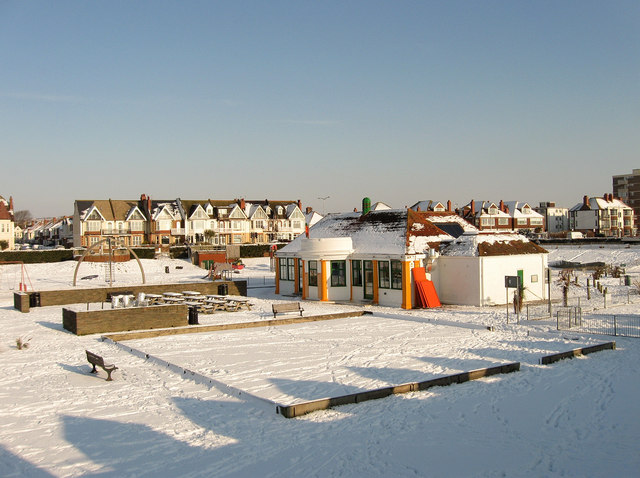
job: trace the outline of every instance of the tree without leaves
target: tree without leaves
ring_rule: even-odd
[[[29,210],[21,210],[14,212],[14,222],[20,226],[20,227],[24,227],[28,222],[32,220],[32,216]]]

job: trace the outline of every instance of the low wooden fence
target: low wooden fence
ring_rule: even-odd
[[[616,346],[616,342],[607,342],[607,343],[586,347],[575,349],[568,351],[545,356],[540,359],[540,363],[544,365],[550,364],[562,360],[592,353],[604,350],[615,350]]]
[[[421,391],[438,386],[446,386],[457,383],[462,383],[493,375],[514,372],[520,370],[520,363],[516,362],[494,367],[486,368],[433,379],[421,382],[410,383],[361,392],[342,396],[322,399],[289,405],[279,405],[277,409],[278,413],[287,418],[292,418],[320,410],[342,405],[360,403],[365,401],[383,398],[391,395],[416,391]]]

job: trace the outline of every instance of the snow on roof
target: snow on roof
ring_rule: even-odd
[[[153,220],[156,220],[159,214],[164,210],[165,210],[175,219],[178,212],[176,202],[168,201],[154,201],[155,208],[152,209],[151,214]]]
[[[310,229],[310,238],[325,238],[348,237],[352,239],[354,253],[399,255],[423,253],[436,243],[453,240],[452,237],[413,211],[392,209],[388,210],[370,211],[367,215],[363,215],[357,212],[327,215]],[[299,252],[305,236],[301,235],[280,250],[286,253],[292,253]]]
[[[371,210],[377,211],[382,210],[390,210],[392,209],[391,206],[390,206],[385,203],[381,202],[377,202],[372,205]]]
[[[610,202],[602,197],[593,197],[589,199],[589,210],[601,210],[614,208],[617,209],[631,209],[629,206],[619,199],[613,198]],[[584,202],[580,202],[571,208],[570,211],[578,211],[584,209]]]
[[[530,241],[525,236],[518,234],[465,234],[452,242],[446,245],[441,248],[441,254],[445,256],[492,256],[507,255],[548,253],[545,249]]]
[[[409,207],[415,211],[421,210],[421,212],[432,211],[439,205],[446,209],[446,204],[441,202],[433,200],[422,200]]]

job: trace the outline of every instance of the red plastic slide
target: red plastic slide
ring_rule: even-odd
[[[420,308],[433,308],[442,306],[432,281],[426,279],[426,272],[424,267],[417,267],[413,269],[413,274],[416,287],[417,297],[417,303]]]

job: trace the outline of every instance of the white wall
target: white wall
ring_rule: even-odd
[[[295,281],[291,280],[292,281],[286,280],[279,280],[279,294],[282,295],[293,295],[295,292]]]
[[[546,256],[542,254],[527,254],[523,255],[482,257],[483,287],[482,295],[483,300],[481,305],[489,305],[504,304],[513,300],[514,289],[509,289],[509,295],[507,299],[505,285],[505,276],[516,276],[518,270],[522,270],[525,290],[525,301],[536,300],[544,300],[547,296],[545,278],[546,267],[547,263]],[[533,276],[537,276],[537,282],[532,281]]]
[[[481,301],[480,282],[479,261],[477,257],[454,256],[439,256],[434,261],[431,272],[431,276],[440,300],[444,304],[471,305],[480,305]]]
[[[382,306],[398,307],[402,307],[402,291],[395,289],[378,289],[378,304]]]
[[[505,285],[505,276],[516,276],[518,270],[523,270],[525,293],[525,301],[547,299],[547,292],[545,278],[547,263],[547,258],[545,254],[525,254],[523,255],[479,257],[449,256],[440,256],[435,260],[432,272],[432,278],[441,302],[445,304],[484,306],[503,304],[512,301],[514,289],[509,289],[509,296],[507,297]],[[537,276],[537,282],[533,282],[533,276]]]

